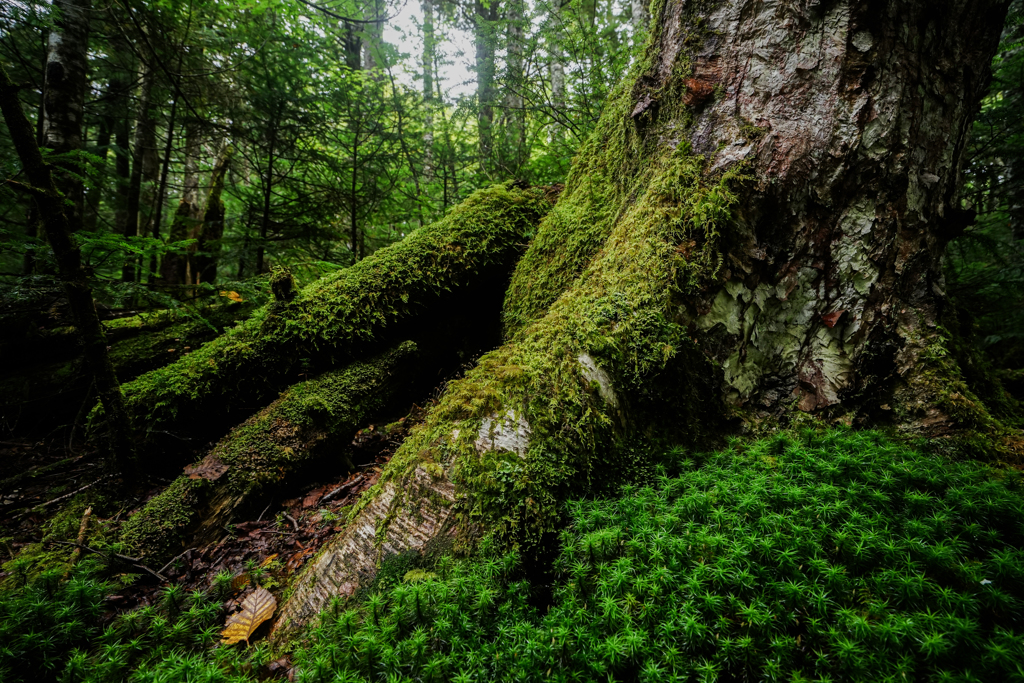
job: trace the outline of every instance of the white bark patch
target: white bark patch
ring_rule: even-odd
[[[530,426],[524,417],[511,410],[507,410],[502,416],[493,415],[483,419],[474,446],[479,453],[495,450],[502,450],[516,453],[520,458],[525,458],[529,447],[531,432]]]
[[[852,43],[855,48],[856,49],[861,52],[867,52],[874,46],[874,39],[870,32],[866,31],[860,31],[853,36]]]
[[[331,540],[321,553],[311,561],[296,580],[293,594],[282,607],[271,638],[298,631],[315,618],[336,595],[352,595],[356,587],[373,578],[381,559],[408,551],[422,551],[428,542],[448,529],[455,497],[455,486],[443,476],[439,477],[420,466],[400,480],[388,483],[345,529]]]
[[[611,377],[603,369],[599,367],[594,359],[586,353],[578,355],[578,360],[582,367],[583,374],[587,381],[597,383],[599,394],[606,403],[613,409],[618,410],[620,406],[617,396],[613,388]]]

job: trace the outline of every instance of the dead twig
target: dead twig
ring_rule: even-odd
[[[188,553],[190,549],[186,549],[186,550],[180,553],[169,561],[162,567],[157,572],[161,574],[166,570],[176,561],[187,553]]]
[[[289,521],[290,521],[293,526],[295,531],[297,532],[299,531],[299,527],[297,521],[291,516],[285,513],[284,517]]]
[[[18,519],[31,512],[45,507],[50,505],[67,499],[98,484],[103,481],[110,478],[113,475],[105,475],[91,483],[77,489],[76,490],[53,499],[39,505],[34,506],[18,515],[12,519]]]
[[[163,582],[169,582],[169,580],[161,574],[155,571],[141,562],[141,558],[135,558],[117,553],[99,550],[83,544],[61,541],[47,541],[47,543],[70,546],[99,555],[105,558],[114,558],[122,561],[137,569],[150,574]]]
[[[71,564],[72,566],[76,565],[81,554],[81,548],[85,543],[88,524],[92,512],[92,508],[90,505],[85,511],[82,518],[77,538],[77,547],[73,550],[71,558]]]

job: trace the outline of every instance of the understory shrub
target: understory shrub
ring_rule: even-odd
[[[433,567],[408,572],[401,583],[348,602],[336,601],[292,657],[301,682],[384,681],[899,681],[1024,681],[1024,498],[1018,473],[926,456],[875,433],[840,431],[781,435],[704,455],[669,454],[651,481],[624,488],[618,498],[570,502],[551,587],[530,585],[518,555],[485,552],[471,560],[442,559]],[[214,640],[208,627],[205,639],[166,646],[129,676],[132,681],[229,681],[256,678],[257,663],[273,656],[263,649],[248,657],[233,647],[204,652],[198,643]],[[102,674],[100,651],[132,638],[123,625],[70,646],[56,639],[50,655],[36,657],[54,671],[59,660],[70,680],[122,680]],[[8,666],[23,623],[3,631],[3,665]],[[59,618],[35,631],[55,639],[63,627]],[[69,676],[77,662],[93,662],[80,679]]]

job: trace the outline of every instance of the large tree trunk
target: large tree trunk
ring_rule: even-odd
[[[354,513],[350,526],[310,565],[281,612],[278,630],[292,630],[317,613],[332,595],[349,594],[390,554],[423,549],[449,536],[464,547],[486,532],[503,545],[543,546],[560,524],[560,503],[569,495],[599,492],[645,468],[649,451],[673,443],[697,448],[727,430],[755,424],[784,424],[802,412],[826,421],[892,425],[910,435],[994,434],[995,420],[965,384],[950,345],[939,260],[945,243],[969,220],[959,203],[961,157],[1006,10],[1005,0],[915,0],[804,2],[730,0],[711,4],[669,0],[656,9],[645,54],[608,104],[596,132],[578,154],[565,191],[518,266],[504,305],[507,342],[448,390],[423,427],[410,436]]]

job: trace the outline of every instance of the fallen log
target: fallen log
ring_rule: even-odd
[[[242,324],[188,356],[123,386],[130,413],[150,434],[164,430],[173,422],[198,429],[211,423],[222,423],[225,415],[265,401],[298,379],[301,373],[320,372],[352,360],[360,354],[406,338],[415,318],[424,312],[440,310],[455,291],[477,287],[482,280],[506,279],[523,250],[527,238],[551,205],[542,188],[525,189],[511,183],[476,192],[437,223],[416,230],[403,241],[382,249],[351,267],[321,279],[299,291],[292,301],[269,304]]]
[[[227,434],[203,459],[193,465],[126,522],[121,536],[128,548],[143,557],[161,559],[173,555],[188,543],[214,540],[241,510],[261,509],[267,492],[318,457],[338,458],[353,434],[371,418],[399,404],[420,381],[426,369],[432,367],[415,343],[406,341],[368,360],[358,361],[288,388],[278,399]]]

